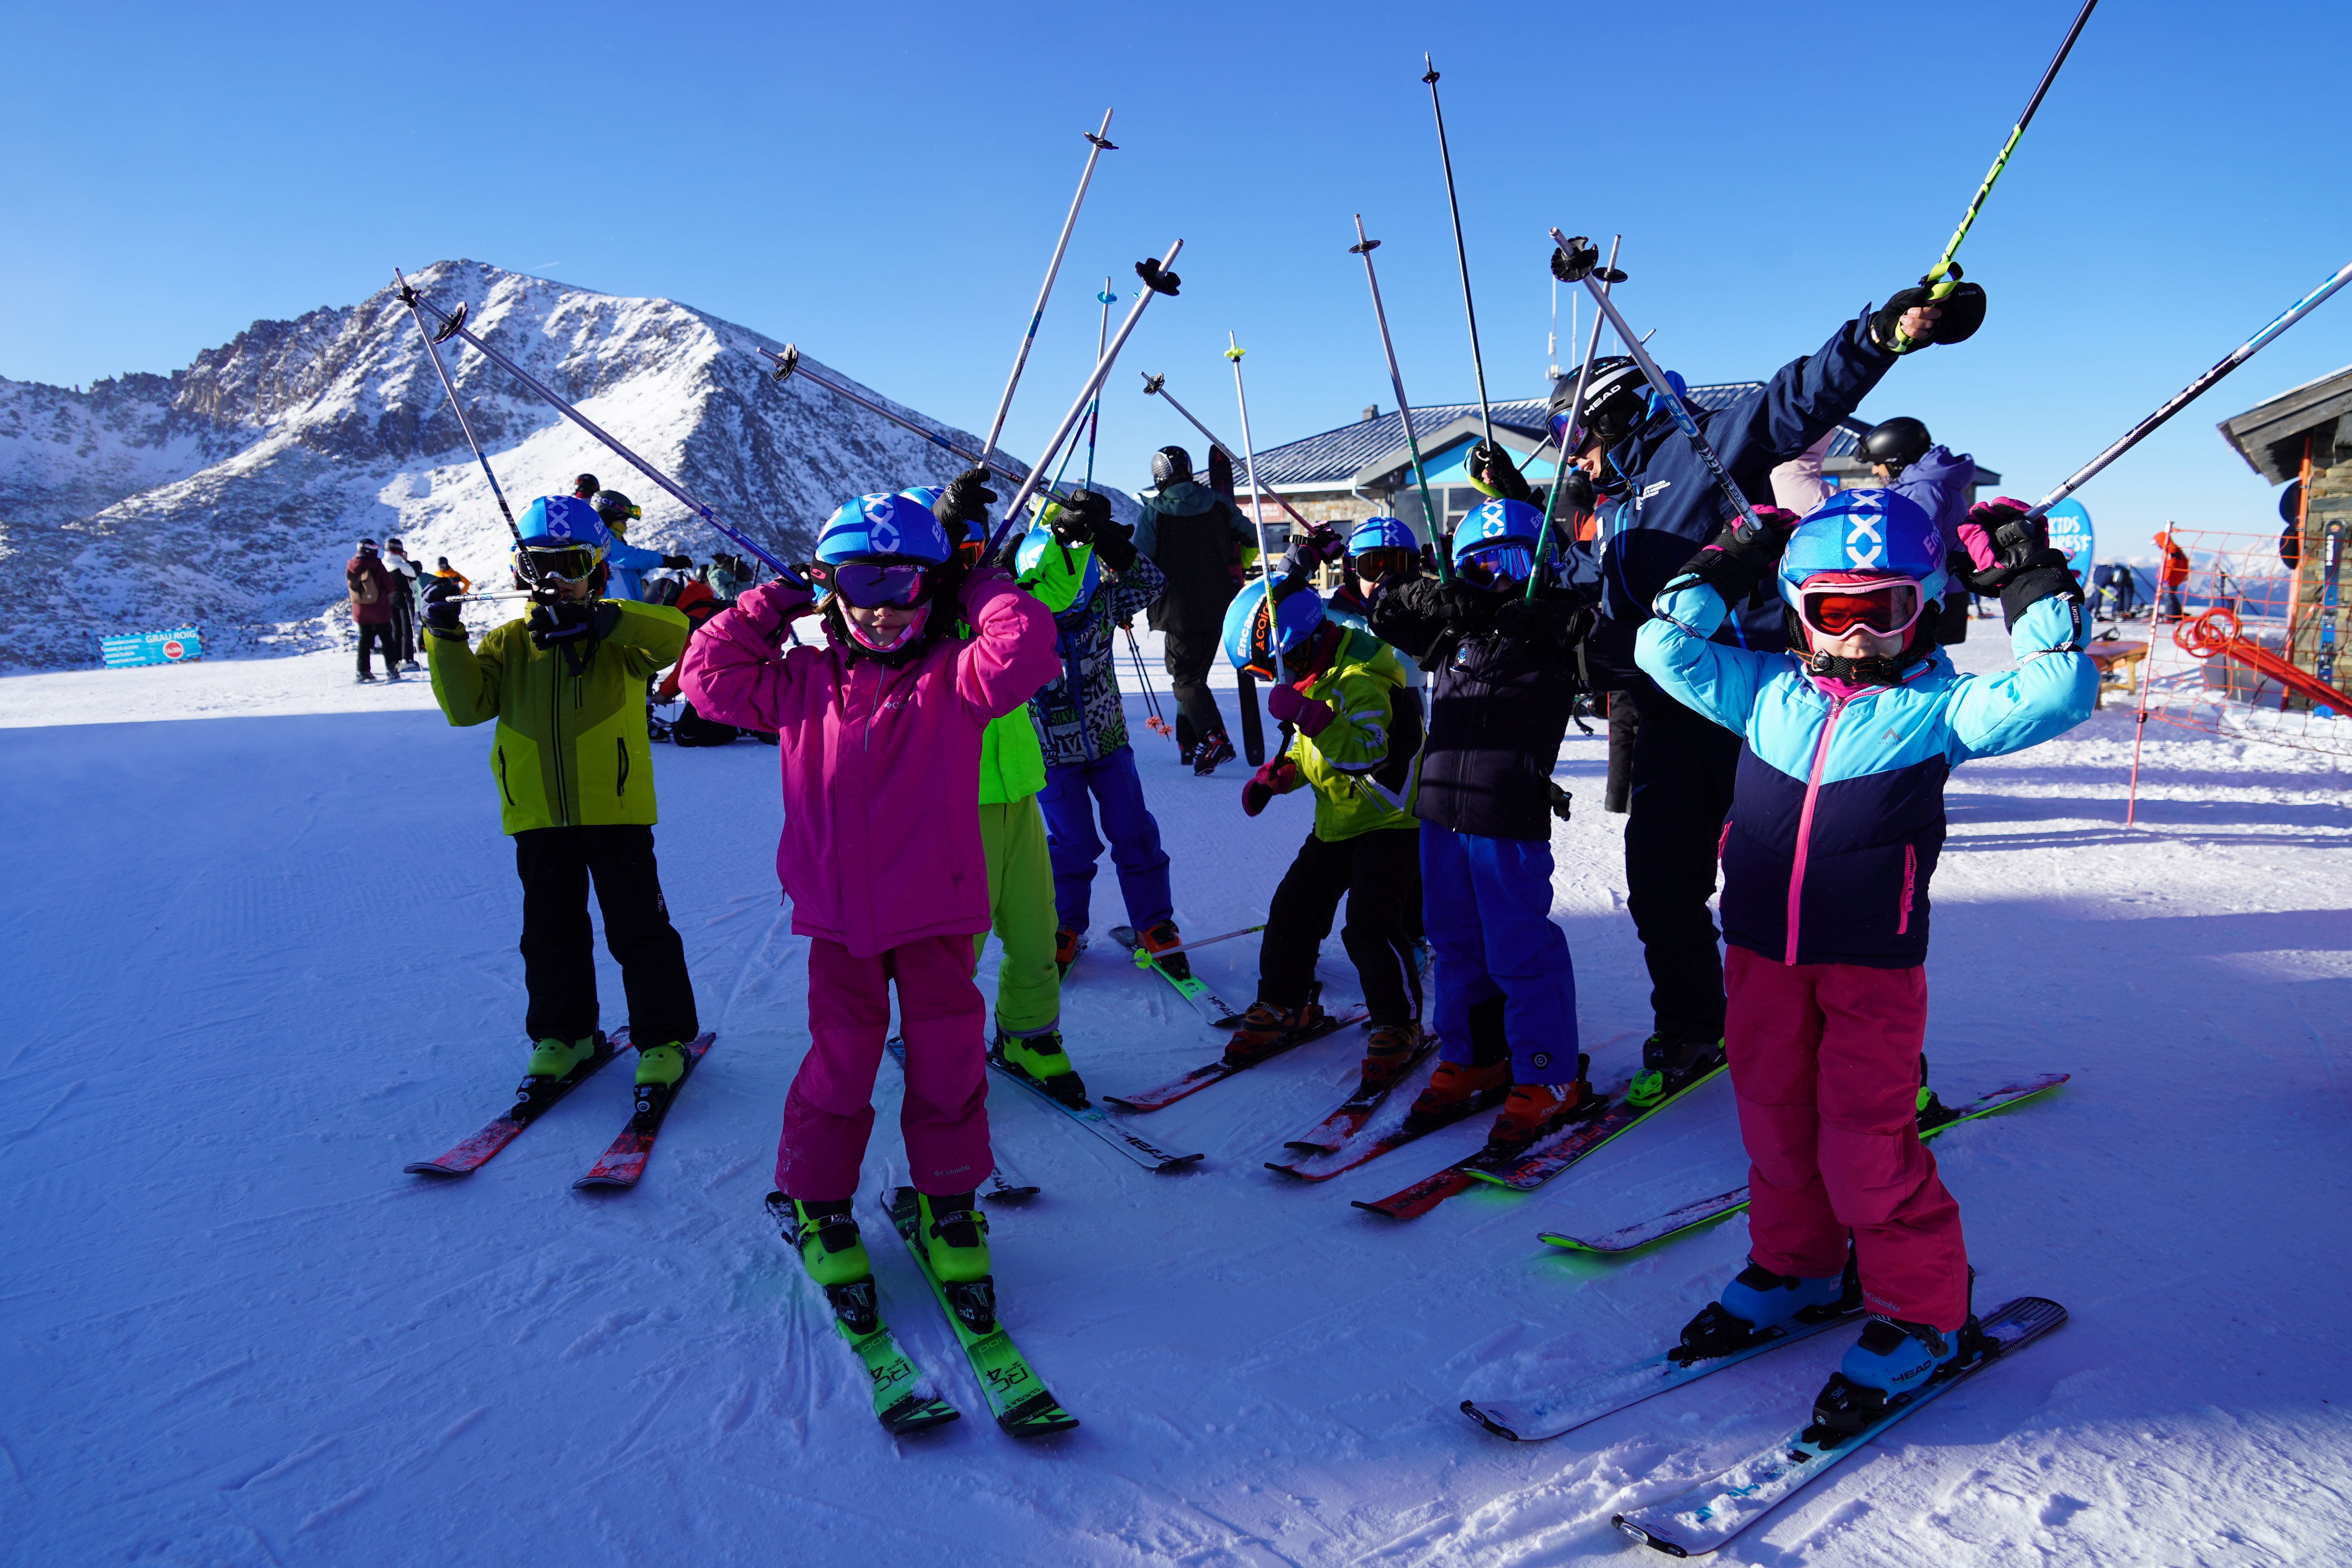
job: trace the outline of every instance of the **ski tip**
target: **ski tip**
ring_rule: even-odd
[[[906,1436],[931,1430],[961,1419],[961,1412],[940,1401],[910,1395],[900,1406],[882,1415],[879,1420],[892,1436]]]
[[[1000,1427],[1010,1436],[1025,1439],[1053,1435],[1076,1428],[1081,1423],[1059,1405],[1047,1392],[1041,1390],[1003,1411],[996,1417]]]
[[[1461,1411],[1487,1431],[1497,1436],[1515,1442],[1520,1441],[1517,1434],[1497,1424],[1480,1411],[1474,1401],[1465,1399],[1459,1404]]]
[[[450,1166],[436,1162],[415,1162],[403,1167],[404,1173],[447,1177],[457,1177],[470,1174],[475,1167]]]
[[[1690,1554],[1686,1550],[1671,1542],[1653,1535],[1620,1513],[1612,1517],[1612,1526],[1632,1542],[1677,1558],[1687,1558]]]
[[[602,1176],[591,1174],[577,1179],[571,1184],[573,1191],[629,1190],[636,1184],[636,1177]]]
[[[983,1191],[979,1194],[982,1200],[996,1204],[1024,1203],[1038,1194],[1042,1189],[1036,1185],[1015,1185]]]

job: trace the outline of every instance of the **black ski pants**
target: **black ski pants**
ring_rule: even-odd
[[[1420,989],[1415,948],[1423,935],[1419,828],[1379,829],[1331,843],[1309,835],[1275,892],[1262,942],[1258,999],[1276,1007],[1297,1008],[1312,995],[1316,959],[1343,896],[1348,900],[1342,942],[1360,976],[1371,1026],[1403,1026],[1420,1016]]]
[[[416,658],[416,607],[412,592],[404,587],[396,588],[393,599],[393,640],[397,657],[404,661],[414,661]]]
[[[658,882],[652,828],[646,826],[614,825],[530,828],[514,834],[517,870],[523,888],[523,930],[520,943],[529,1002],[525,1028],[532,1038],[580,1039],[600,1026],[588,900],[592,878],[604,918],[607,947],[621,967],[633,1042],[645,1045],[689,1040],[698,1033],[697,1009],[680,938],[670,921]]]
[[[1741,738],[1677,701],[1643,677],[1632,692],[1639,714],[1631,768],[1630,814],[1624,835],[1629,906],[1651,979],[1654,1030],[1679,1039],[1714,1041],[1722,1038],[1726,1004],[1718,933],[1707,903],[1717,885],[1719,839],[1730,809]]]
[[[1212,734],[1225,732],[1221,712],[1208,685],[1208,675],[1222,648],[1216,637],[1202,638],[1171,628],[1163,631],[1164,665],[1171,680],[1171,694],[1179,713],[1179,744],[1189,746]]]
[[[387,674],[396,674],[399,668],[395,626],[390,622],[372,623],[358,623],[359,637],[356,668],[360,675],[372,674],[371,646],[375,645],[383,654]]]

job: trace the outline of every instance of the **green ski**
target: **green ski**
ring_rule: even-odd
[[[996,1321],[993,1281],[986,1279],[950,1289],[934,1275],[919,1232],[916,1190],[902,1185],[892,1190],[888,1202],[889,1216],[943,1309],[1000,1426],[1013,1436],[1027,1438],[1074,1429],[1080,1423],[1061,1408],[1002,1325]]]
[[[920,1371],[905,1354],[880,1317],[876,1283],[870,1274],[862,1280],[823,1287],[840,1335],[863,1363],[870,1378],[875,1415],[892,1436],[905,1436],[960,1419],[960,1411],[922,1389]],[[790,1240],[795,1226],[788,1197],[777,1192],[769,1195],[767,1206]]]

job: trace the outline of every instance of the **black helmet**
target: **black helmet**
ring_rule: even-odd
[[[1193,471],[1188,452],[1180,446],[1167,446],[1156,451],[1151,458],[1150,469],[1155,488],[1164,489],[1170,486],[1192,480]]]
[[[1920,420],[1908,416],[1897,416],[1876,425],[1860,438],[1859,447],[1864,462],[1874,465],[1885,464],[1896,475],[1925,455],[1934,442],[1928,429]]]
[[[1604,448],[1615,446],[1643,423],[1648,411],[1647,383],[1638,364],[1631,357],[1612,355],[1594,358],[1578,421],[1590,435],[1599,437]],[[1581,371],[1557,378],[1549,401],[1549,412],[1555,417],[1567,414]]]
[[[602,488],[594,474],[583,473],[576,476],[575,479],[574,497],[581,499],[586,499],[595,494]]]
[[[642,510],[623,493],[613,490],[599,490],[593,494],[589,505],[609,527],[618,531],[625,531],[630,521],[642,516]]]

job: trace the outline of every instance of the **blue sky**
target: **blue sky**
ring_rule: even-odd
[[[1391,402],[1349,229],[1359,209],[1374,235],[1408,390],[1418,403],[1470,398],[1474,388],[1420,52],[1440,66],[1492,394],[1531,396],[1547,384],[1547,227],[1627,236],[1621,303],[1664,363],[1696,381],[1758,375],[1821,343],[1843,315],[1911,280],[1934,258],[2073,14],[2074,2],[1982,4],[1909,29],[1883,5],[1711,4],[1669,7],[1306,5],[226,5],[18,4],[0,25],[11,157],[0,174],[0,375],[73,384],[126,370],[170,371],[256,321],[359,300],[402,267],[463,256],[611,292],[668,296],[772,334],[946,420],[984,428],[1094,125],[1114,105],[1118,152],[1105,157],[1007,436],[1034,455],[1091,361],[1098,280],[1183,236],[1183,297],[1154,305],[1118,370],[1104,417],[1105,477],[1139,486],[1150,448],[1191,434],[1134,388],[1147,368],[1234,440],[1225,331],[1241,335],[1260,444],[1307,435]],[[1979,337],[1900,363],[1863,412],[1914,415],[2036,497],[2352,255],[2352,215],[2330,183],[2340,154],[2340,11],[2298,1],[2261,9],[2105,0],[1970,237],[1961,259],[1992,300]],[[2106,554],[2140,552],[2157,523],[2274,528],[2273,495],[2214,435],[2218,418],[2352,361],[2352,297],[2331,302],[2085,490]]]

